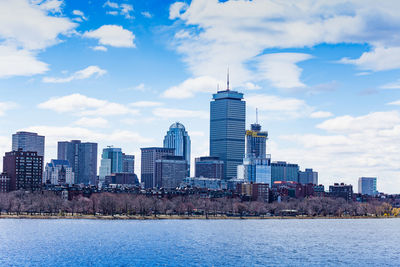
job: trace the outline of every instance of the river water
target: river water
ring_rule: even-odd
[[[68,220],[0,219],[0,266],[364,266],[400,266],[400,219],[337,219],[237,220],[148,220],[144,221],[132,220],[127,221],[89,220]]]

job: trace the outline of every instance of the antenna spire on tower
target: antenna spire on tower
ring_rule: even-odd
[[[256,108],[256,124],[258,124],[258,108]]]
[[[229,85],[229,68],[228,66],[227,73],[227,91],[229,91],[230,90]]]

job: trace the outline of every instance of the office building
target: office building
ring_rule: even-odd
[[[45,137],[41,136],[36,133],[20,131],[15,134],[12,135],[12,150],[17,152],[20,148],[23,151],[37,152],[37,155],[40,156],[44,157],[45,145]]]
[[[353,196],[353,189],[352,185],[347,185],[343,183],[335,183],[334,185],[330,185],[329,188],[329,195],[330,197],[339,198],[343,198],[348,201],[352,200]]]
[[[265,183],[271,185],[271,164],[270,155],[266,155],[265,158],[253,158],[252,154],[248,154],[243,160],[243,164],[238,165],[238,179],[244,180],[244,182],[255,183]]]
[[[138,179],[136,174],[132,173],[113,173],[105,177],[105,185],[115,184],[122,185],[138,185],[139,183]]]
[[[188,165],[188,171],[187,176],[190,176],[190,172],[191,150],[191,141],[189,136],[186,130],[185,129],[184,125],[178,122],[174,122],[170,127],[165,137],[164,138],[164,147],[167,148],[174,148],[175,150],[174,155],[177,156],[181,156],[187,161]]]
[[[44,173],[43,178],[43,183],[47,184],[60,185],[67,185],[65,184],[72,185],[74,182],[74,174],[72,170],[72,168],[67,160],[56,160],[52,159],[51,162],[46,164]]]
[[[365,195],[368,195],[373,196],[378,194],[377,189],[377,178],[375,177],[360,177],[358,181],[358,193]]]
[[[186,187],[203,189],[214,190],[225,190],[228,188],[227,185],[227,181],[222,179],[213,178],[195,177],[188,177],[184,179],[184,180],[181,184],[182,187]]]
[[[293,182],[298,182],[298,176],[299,168],[298,164],[293,164],[282,161],[277,161],[279,162],[272,162],[271,165],[271,172],[272,184],[276,181]]]
[[[263,184],[255,183],[244,183],[240,184],[237,184],[236,192],[240,195],[241,195],[243,199],[247,200],[256,201],[269,202],[269,197],[270,189],[268,185],[268,184],[261,183]]]
[[[156,186],[156,182],[155,181],[156,177],[155,172],[155,165],[156,161],[167,155],[172,156],[174,155],[174,148],[152,147],[148,148],[141,148],[141,183],[144,183],[144,188],[152,188]]]
[[[166,188],[171,189],[179,187],[182,182],[187,176],[187,161],[183,157],[179,156],[167,156],[169,155],[161,157],[163,158],[156,160],[156,170],[155,187],[160,188]]]
[[[97,143],[93,143],[87,142],[83,143],[79,140],[74,140],[70,141],[66,141],[58,142],[58,160],[68,160],[73,171],[75,176],[75,180],[74,184],[83,184],[87,185],[90,184],[94,185],[97,184],[97,161],[98,147]]]
[[[0,193],[6,193],[10,191],[10,180],[11,180],[10,176],[4,173],[1,173],[0,176]]]
[[[122,172],[125,173],[134,173],[135,161],[135,157],[134,155],[130,155],[123,153],[122,156]]]
[[[224,162],[224,170],[223,179],[230,179],[237,176],[237,166],[241,164],[243,160],[245,152],[245,124],[246,108],[245,101],[243,101],[243,94],[229,89],[229,79],[228,77],[227,89],[213,94],[213,99],[210,103],[210,156],[217,157]]]
[[[223,168],[224,162],[217,157],[200,157],[195,159],[195,177],[199,177],[212,178],[222,179],[223,177]]]
[[[36,152],[24,151],[20,149],[17,151],[6,152],[3,161],[3,173],[10,177],[10,182],[9,187],[10,191],[17,190],[28,190],[32,191],[39,190],[42,184],[43,166],[43,156],[39,156]]]
[[[317,185],[318,183],[318,172],[313,171],[313,169],[305,169],[305,171],[299,171],[298,174],[298,182],[301,184],[312,184]]]
[[[106,175],[107,176],[108,176],[113,173],[120,173],[122,172],[123,164],[123,157],[121,148],[115,148],[111,146],[107,146],[109,147],[103,149],[100,167],[99,170],[99,181],[100,185],[104,183]]]
[[[251,130],[247,130],[246,133],[246,154],[248,155],[252,154],[255,158],[265,158],[266,156],[266,142],[268,138],[268,132],[266,131],[261,131],[261,125],[257,123],[253,124],[251,124]]]

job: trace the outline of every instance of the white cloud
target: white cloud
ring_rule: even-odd
[[[312,57],[310,55],[301,53],[276,53],[272,54],[267,54],[259,57],[259,70],[260,74],[266,79],[270,81],[273,86],[279,88],[287,88],[306,87],[300,80],[300,76],[302,69],[297,66],[296,63],[306,60],[310,59]]]
[[[310,115],[314,109],[306,104],[304,100],[293,98],[285,98],[272,95],[257,94],[253,95],[246,96],[246,102],[249,107],[256,108],[261,112],[265,111],[269,114],[268,118],[272,119],[291,118],[306,117]]]
[[[389,51],[396,52],[392,59],[387,58],[377,65],[374,60],[359,60],[368,69],[385,69],[399,66],[397,47],[400,47],[400,17],[394,12],[400,8],[400,1],[387,1],[383,4],[372,0],[307,1],[290,0],[284,1],[265,0],[261,1],[251,1],[239,0],[235,1],[199,0],[194,0],[189,5],[183,2],[176,2],[170,6],[169,18],[177,20],[175,38],[172,44],[182,56],[193,77],[204,76],[213,76],[218,79],[223,79],[223,71],[228,65],[232,71],[232,84],[242,84],[246,82],[256,80],[260,75],[257,65],[268,49],[297,48],[312,47],[316,45],[325,43],[329,44],[348,43],[369,44],[373,47],[390,47],[384,54],[389,54]],[[277,58],[275,64],[283,69],[288,69],[287,81],[283,78],[284,74],[277,72],[262,78],[271,79],[274,86],[285,88],[289,87],[304,86],[304,82],[299,80],[300,69],[295,66],[296,62],[307,59],[303,54],[303,58],[289,60],[285,57]]]
[[[19,76],[30,76],[36,74],[42,74],[48,70],[48,64],[38,60],[35,53],[28,50],[21,49],[17,49],[14,47],[8,46],[4,46],[0,45],[0,78],[4,77]]]
[[[63,83],[70,82],[74,80],[80,80],[89,78],[93,76],[99,77],[102,76],[107,73],[107,71],[97,66],[90,66],[86,68],[78,71],[69,76],[64,78],[46,77],[43,78],[43,82],[48,83]]]
[[[137,102],[131,103],[130,105],[134,107],[155,107],[163,105],[164,104],[160,102],[150,101],[139,101]]]
[[[151,18],[154,16],[152,14],[147,11],[143,11],[142,13],[141,11],[141,15],[145,17],[146,18]]]
[[[71,22],[68,18],[57,16],[49,16],[46,11],[50,7],[41,8],[41,5],[30,4],[29,1],[23,0],[14,0],[12,1],[0,1],[0,36],[2,40],[7,40],[7,44],[13,44],[28,50],[32,50],[43,49],[59,42],[58,36],[61,34],[69,34],[77,25]],[[48,0],[42,4],[50,3]]]
[[[331,117],[334,115],[330,112],[324,111],[317,111],[310,114],[311,119],[312,118],[326,118]]]
[[[385,112],[374,112],[360,116],[342,116],[327,120],[317,126],[320,130],[324,130],[328,133],[316,134],[296,134],[283,136],[279,137],[289,143],[287,148],[274,147],[271,152],[275,158],[282,159],[298,163],[304,167],[312,167],[319,172],[320,182],[326,184],[336,182],[343,182],[350,183],[356,186],[357,179],[361,176],[378,176],[378,190],[382,190],[389,193],[394,193],[395,189],[399,187],[398,174],[400,170],[398,162],[400,161],[400,148],[398,145],[400,141],[400,114],[396,111],[387,111]]]
[[[363,116],[354,117],[349,115],[342,116],[327,120],[317,125],[317,128],[325,130],[329,132],[342,133],[351,133],[363,131],[376,131],[382,129],[387,129],[393,127],[394,124],[400,124],[400,114],[396,111],[388,111],[386,112],[373,112]]]
[[[115,47],[135,47],[134,41],[135,35],[130,31],[125,29],[121,26],[115,25],[104,25],[97,29],[83,33],[83,37],[98,39],[100,45],[107,45]]]
[[[170,98],[181,99],[194,97],[195,93],[199,92],[206,93],[211,93],[216,92],[218,84],[222,84],[222,82],[215,79],[209,76],[201,76],[203,77],[191,78],[186,80],[180,84],[169,88],[163,92],[162,96],[166,98]]]
[[[104,46],[96,46],[91,48],[95,51],[101,51],[106,52],[108,49]]]
[[[382,89],[400,89],[400,79],[394,82],[388,83],[381,86],[379,87]]]
[[[6,111],[16,108],[18,105],[16,103],[12,102],[0,102],[0,116],[4,116],[6,112]]]
[[[245,82],[247,83],[243,84],[243,87],[247,90],[257,90],[262,88],[256,84],[255,84],[251,82]]]
[[[189,110],[170,108],[157,108],[153,110],[153,114],[158,117],[165,118],[196,118],[205,119],[209,118],[209,114],[207,111],[193,110]]]
[[[79,94],[71,94],[71,95],[60,97],[54,97],[49,100],[38,105],[39,108],[44,109],[52,110],[59,113],[68,113],[80,116],[99,116],[118,115],[122,115],[129,114],[134,115],[139,113],[138,110],[132,109],[124,105],[94,98],[92,98]]]
[[[11,1],[0,1],[0,77],[21,76],[40,74],[45,72],[49,69],[47,64],[37,59],[37,54],[47,48],[60,42],[59,35],[68,35],[72,33],[77,24],[73,23],[69,19],[58,14],[55,17],[53,13],[60,13],[63,2],[55,0],[41,1],[15,0]]]
[[[372,51],[362,53],[361,58],[355,59],[344,58],[339,61],[342,63],[349,64],[353,64],[364,70],[378,71],[382,71],[387,70],[396,69],[400,68],[400,47],[385,47],[377,46],[379,47],[374,47]]]
[[[73,10],[72,13],[73,15],[77,16],[83,20],[87,20],[87,18],[82,11],[78,10]]]
[[[399,106],[400,104],[400,100],[396,100],[398,101],[395,101],[387,103],[387,105],[395,105]]]
[[[87,117],[83,117],[73,123],[76,125],[86,127],[100,128],[104,128],[108,126],[109,124],[109,122],[105,119],[101,117],[93,117],[95,118]]]
[[[116,10],[108,11],[107,10],[107,14],[114,15],[118,15],[118,14],[122,15],[126,18],[128,19],[132,19],[134,18],[133,13],[134,9],[132,5],[123,3],[121,4],[115,3],[117,2],[107,1],[102,7],[114,9]]]

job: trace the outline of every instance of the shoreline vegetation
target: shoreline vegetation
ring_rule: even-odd
[[[52,219],[56,220],[60,219],[85,220],[239,220],[256,220],[273,219],[277,220],[288,219],[341,219],[345,220],[348,219],[381,219],[400,218],[400,217],[396,216],[389,215],[385,216],[340,216],[304,216],[300,215],[294,216],[229,216],[224,215],[218,216],[208,215],[210,216],[200,215],[156,215],[158,216],[151,215],[147,215],[143,216],[139,215],[113,215],[115,216],[107,215],[73,215],[69,214],[63,215],[59,215],[19,214],[20,215],[12,214],[0,214],[0,219]]]
[[[255,201],[235,196],[213,196],[202,194],[160,195],[119,192],[121,193],[99,192],[85,196],[80,194],[67,196],[50,191],[29,192],[25,191],[15,191],[8,193],[0,193],[0,218],[55,219],[134,219],[139,220],[160,219],[287,219],[318,219],[322,218],[333,219],[364,218],[377,218],[398,217],[400,213],[400,208],[394,207],[387,202],[381,201],[359,202],[346,200],[342,198],[322,197],[308,197],[301,199],[290,198],[280,202],[273,202]]]

